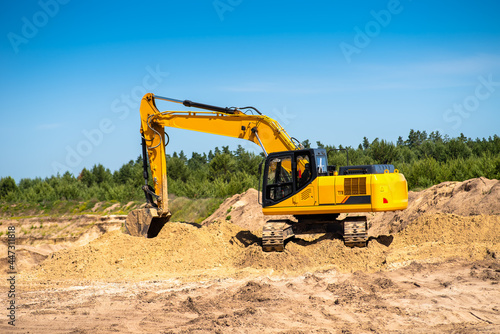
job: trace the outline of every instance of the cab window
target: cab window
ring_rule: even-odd
[[[298,155],[296,158],[296,165],[297,171],[296,175],[297,179],[297,189],[299,189],[306,185],[310,180],[311,178],[311,169],[309,157],[308,155]]]
[[[293,192],[292,165],[292,160],[291,156],[275,157],[269,162],[268,166],[267,175],[266,198],[276,201],[288,196]]]
[[[327,166],[326,157],[324,156],[317,156],[316,158],[316,162],[317,170],[318,174],[322,175],[327,173]]]

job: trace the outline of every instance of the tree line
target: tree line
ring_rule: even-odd
[[[410,189],[421,189],[446,181],[459,181],[482,176],[492,179],[500,179],[500,137],[496,135],[492,137],[473,140],[462,135],[456,138],[450,138],[439,133],[411,130],[406,140],[400,137],[396,143],[377,138],[371,141],[366,136],[357,148],[327,145],[317,142],[315,146],[327,149],[329,165],[344,166],[347,162],[347,151],[350,165],[358,165],[388,163],[393,164],[405,175]],[[138,157],[135,161],[131,160],[116,171],[112,172],[100,164],[96,165],[89,169],[85,168],[76,176],[69,173],[45,178],[22,179],[17,183],[10,177],[0,178],[0,200],[13,203],[17,202],[40,203],[62,200],[90,200],[127,202],[133,200],[143,200],[144,194],[141,188],[144,184],[142,173],[142,158]],[[193,152],[189,159],[183,151],[166,156],[169,193],[190,198],[224,198],[244,191],[251,187],[257,188],[259,183],[258,165],[264,158],[263,154],[253,154],[240,146],[232,152],[227,145],[204,154]],[[309,148],[311,144],[307,139],[302,145]]]

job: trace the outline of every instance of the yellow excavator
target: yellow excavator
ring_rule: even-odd
[[[262,232],[262,247],[264,251],[283,251],[286,239],[302,234],[337,231],[342,234],[346,247],[364,247],[368,240],[368,224],[366,215],[348,216],[339,221],[339,214],[405,210],[408,204],[408,191],[406,179],[392,164],[362,165],[337,167],[328,165],[326,149],[320,148],[312,149],[303,147],[298,140],[290,136],[278,122],[262,114],[255,107],[220,107],[184,100],[173,99],[148,93],[142,98],[140,109],[144,184],[143,188],[147,202],[145,208],[134,210],[127,215],[126,226],[129,235],[155,238],[171,216],[168,206],[165,127],[170,127],[221,135],[248,140],[261,147],[266,158],[259,168],[262,176],[262,192],[259,199],[264,215],[293,215],[296,219],[272,219],[267,221]],[[207,111],[158,111],[155,100],[163,100]],[[149,185],[148,162],[152,175],[153,186]]]

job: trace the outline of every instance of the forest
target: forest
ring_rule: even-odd
[[[328,161],[330,165],[342,166],[347,164],[347,149],[350,165],[386,163],[394,164],[405,176],[410,190],[418,190],[446,181],[460,181],[482,176],[491,179],[500,179],[500,137],[496,135],[492,137],[473,140],[462,135],[456,138],[450,138],[439,133],[411,130],[405,140],[401,135],[396,143],[377,138],[371,141],[366,136],[357,148],[325,145],[320,142],[313,145],[307,140],[302,143],[305,147],[319,147],[328,149]],[[143,200],[144,194],[141,188],[144,183],[142,172],[142,159],[140,155],[135,161],[131,160],[113,172],[99,164],[89,169],[85,168],[76,176],[69,173],[44,178],[22,179],[17,183],[12,177],[4,177],[0,179],[0,201],[6,203],[44,203],[56,201],[84,201],[89,200],[126,202],[136,200]],[[253,154],[240,146],[233,152],[226,145],[206,153],[194,153],[188,158],[183,151],[167,155],[167,168],[169,193],[193,199],[202,198],[225,198],[234,194],[243,192],[251,187],[258,188],[259,180],[258,166],[264,158],[263,154]]]

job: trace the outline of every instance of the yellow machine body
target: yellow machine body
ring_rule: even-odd
[[[404,175],[397,172],[376,174],[345,176],[318,176],[306,187],[290,197],[274,205],[264,207],[262,212],[266,215],[284,215],[288,214],[299,215],[332,214],[341,213],[364,212],[393,211],[406,209],[408,204],[408,196],[407,183]]]

